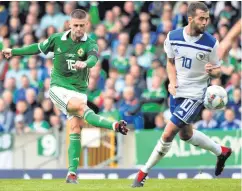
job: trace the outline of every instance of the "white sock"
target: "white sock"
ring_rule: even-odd
[[[144,173],[148,173],[149,170],[158,163],[160,159],[164,157],[169,150],[171,146],[172,142],[163,142],[162,137],[157,143],[154,149],[145,165],[141,169]]]
[[[206,150],[208,150],[215,154],[217,156],[219,156],[222,152],[221,146],[220,145],[216,143],[211,139],[203,133],[194,129],[193,128],[193,133],[192,137],[188,140],[186,142],[191,144],[195,146],[197,146]]]

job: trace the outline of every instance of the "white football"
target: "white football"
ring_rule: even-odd
[[[228,101],[228,98],[226,90],[222,87],[217,85],[212,85],[207,88],[204,100],[204,106],[208,109],[216,110],[217,109],[221,109],[225,107]]]

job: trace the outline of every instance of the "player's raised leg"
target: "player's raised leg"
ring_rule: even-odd
[[[126,122],[122,120],[118,122],[119,121],[114,122],[94,113],[95,112],[86,105],[87,104],[80,99],[76,98],[71,98],[68,102],[67,107],[67,111],[71,113],[75,113],[80,116],[81,116],[90,124],[94,126],[108,129],[113,130],[116,132],[119,132],[124,135],[127,135],[128,131]]]
[[[210,151],[217,156],[217,162],[215,170],[215,174],[216,176],[220,175],[223,170],[226,161],[230,155],[231,155],[232,151],[231,149],[220,145],[215,142],[206,135],[203,133],[197,130],[193,129],[191,125],[187,125],[181,129],[179,133],[180,138],[188,143],[193,144],[191,145],[197,146],[203,149]]]
[[[69,132],[69,138],[70,142],[68,150],[68,160],[69,158],[68,164],[69,164],[67,177],[66,178],[66,183],[78,184],[76,172],[79,165],[79,161],[81,149],[80,135],[81,131],[81,122],[82,120],[78,117],[73,116],[72,118],[68,120]]]
[[[148,174],[149,170],[154,166],[166,155],[170,148],[173,140],[175,136],[179,131],[180,130],[173,122],[169,121],[165,128],[165,129],[160,139],[157,143],[154,149],[145,165],[140,169],[132,185],[132,187],[143,187],[145,179]]]

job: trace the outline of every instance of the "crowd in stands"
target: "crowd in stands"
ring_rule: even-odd
[[[115,120],[124,119],[136,129],[153,129],[160,130],[164,128],[170,116],[168,90],[167,92],[168,79],[166,71],[166,55],[164,51],[163,44],[167,34],[171,30],[183,27],[188,23],[186,15],[188,6],[187,2],[98,2],[41,2],[13,1],[11,2],[0,2],[0,48],[11,48],[24,46],[43,41],[53,33],[65,31],[69,29],[68,19],[71,12],[77,8],[82,8],[89,13],[89,23],[87,31],[89,37],[95,39],[99,47],[99,61],[91,70],[88,91],[88,105],[102,115]],[[50,101],[48,92],[50,85],[50,72],[53,65],[52,59],[53,53],[47,55],[41,54],[33,56],[13,57],[7,61],[0,53],[0,132],[13,132],[19,134],[30,132],[46,132],[54,128],[62,130],[65,125],[66,118]],[[219,111],[211,111],[204,109],[194,128],[201,129],[240,129],[241,111],[241,39],[238,38],[232,45],[228,58],[222,64],[222,75],[220,79],[212,79],[211,84],[222,85],[229,94],[229,101],[225,110]],[[242,2],[206,2],[209,8],[211,17],[207,30],[219,41],[223,39],[231,27],[241,16],[240,6]],[[152,102],[159,97],[161,102]]]

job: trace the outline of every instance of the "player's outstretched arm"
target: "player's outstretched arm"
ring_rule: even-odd
[[[38,47],[38,45],[36,42],[35,44],[31,44],[31,45],[19,48],[15,48],[13,49],[7,48],[2,51],[3,55],[8,59],[13,56],[17,56],[30,55],[39,54],[41,52]]]

